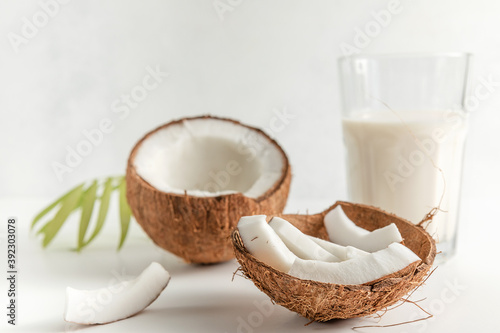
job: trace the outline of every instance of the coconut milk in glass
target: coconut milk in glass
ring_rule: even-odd
[[[462,166],[467,128],[467,114],[464,107],[465,94],[469,73],[470,54],[426,54],[422,55],[392,55],[344,57],[339,60],[340,77],[343,102],[342,125],[346,150],[348,191],[350,201],[376,206],[416,223],[421,222],[434,207],[441,207],[426,229],[436,240],[438,251],[443,251],[435,260],[442,261],[454,254],[459,216]]]

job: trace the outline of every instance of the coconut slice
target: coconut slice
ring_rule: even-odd
[[[66,307],[64,317],[65,321],[74,323],[87,325],[96,324],[105,324],[128,318],[140,312],[150,305],[160,294],[168,284],[170,277],[169,273],[159,264],[153,261],[136,279],[129,281],[123,281],[118,284],[95,290],[79,290],[68,287],[66,291]]]
[[[309,238],[324,249],[337,257],[342,261],[347,260],[361,256],[367,255],[370,253],[359,249],[352,246],[342,246],[335,243],[318,238],[317,237],[307,236]]]
[[[265,214],[253,216],[243,217],[238,224],[238,229],[245,245],[249,252],[260,260],[269,264],[279,270],[285,272],[289,271],[296,257],[289,249],[267,222]]]
[[[161,247],[183,258],[188,262],[201,263],[215,263],[231,259],[233,254],[229,240],[231,233],[240,217],[257,213],[264,214],[279,214],[286,204],[290,184],[291,172],[287,157],[277,143],[260,130],[232,120],[204,116],[173,121],[150,132],[136,144],[129,157],[126,179],[127,183],[127,199],[135,218],[152,240]]]
[[[411,264],[421,259],[405,246],[399,243],[393,243],[386,248],[374,253],[369,253],[359,250],[353,259],[340,262],[339,258],[328,252],[287,221],[278,217],[273,217],[268,224],[264,215],[242,217],[238,224],[239,234],[247,250],[258,259],[276,269],[302,279],[328,283],[345,284],[343,285],[361,284],[376,280],[403,269]],[[343,254],[346,258],[353,254],[343,247]]]
[[[269,225],[276,233],[290,250],[297,256],[302,259],[311,260],[319,260],[329,262],[337,262],[341,261],[338,257],[327,251],[317,244],[306,235],[287,221],[278,217],[273,217],[269,223]]]
[[[346,261],[334,263],[329,263],[317,260],[303,260],[299,258],[295,260],[288,274],[295,277],[307,280],[311,280],[320,282],[347,285],[363,284],[378,280],[387,275],[393,274],[420,260],[418,256],[402,244],[398,243],[393,243],[386,248],[376,252],[366,255],[362,255]]]
[[[385,248],[395,242],[402,242],[403,239],[396,225],[394,224],[390,224],[381,228],[371,232],[356,225],[346,216],[341,206],[337,206],[325,215],[324,222],[330,240],[335,243],[345,246],[349,245],[368,252],[374,252]]]
[[[306,234],[323,239],[327,238],[324,220],[325,215],[340,205],[347,216],[358,226],[370,231],[382,228],[394,222],[405,239],[405,245],[418,256],[419,260],[392,274],[387,275],[377,280],[361,284],[341,284],[320,282],[301,279],[282,272],[266,264],[252,255],[246,248],[237,229],[232,233],[232,238],[235,254],[243,272],[258,288],[269,296],[274,303],[281,305],[313,321],[326,321],[337,318],[350,318],[370,315],[386,308],[396,303],[408,293],[421,284],[432,265],[436,252],[435,243],[431,236],[422,228],[392,214],[387,213],[377,208],[369,206],[344,202],[339,202],[321,213],[313,215],[283,215],[282,217]],[[328,265],[337,265],[334,263],[324,263]],[[359,259],[354,258],[346,262]]]

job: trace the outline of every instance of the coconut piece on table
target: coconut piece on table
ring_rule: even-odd
[[[364,251],[371,252],[375,252],[385,248],[392,243],[397,242],[397,243],[402,242],[403,239],[396,225],[392,223],[386,226],[371,232],[363,228],[359,227],[347,217],[340,205],[327,213],[324,218],[324,224],[330,239],[333,243],[345,246],[353,246]]]
[[[387,275],[400,271],[411,264],[421,260],[418,256],[405,246],[399,243],[393,243],[384,249],[365,255],[360,256],[344,261],[337,263],[331,263],[315,260],[305,260],[296,258],[288,274],[295,277],[305,280],[311,280],[326,283],[349,285],[363,284],[377,280]]]
[[[154,302],[170,281],[170,274],[159,263],[153,262],[135,279],[130,281],[123,281],[115,285],[95,290],[79,290],[68,287],[66,291],[66,305],[64,317],[64,321],[87,325],[98,324],[104,324],[113,322],[131,317],[140,312]],[[89,304],[93,304],[97,302],[99,307],[90,307]],[[100,304],[99,299],[106,299]]]
[[[342,260],[335,255],[326,250],[311,239],[297,228],[287,221],[278,217],[273,217],[269,223],[271,227],[291,251],[297,256],[302,259],[311,260],[320,260],[328,262],[338,262]]]
[[[255,257],[261,261],[278,270],[284,272],[288,272],[296,257],[285,244],[281,238],[276,233],[267,222],[265,214],[252,216],[242,217],[239,221],[237,227],[246,249]]]
[[[306,236],[314,242],[325,250],[334,255],[340,259],[340,261],[348,260],[356,257],[369,254],[368,252],[359,249],[352,246],[344,246],[325,240],[316,237],[310,236]]]

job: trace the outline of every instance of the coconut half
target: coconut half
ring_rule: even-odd
[[[229,260],[234,256],[229,239],[231,231],[242,216],[257,214],[280,214],[286,203],[290,184],[291,172],[287,156],[277,143],[259,129],[244,125],[237,121],[207,116],[175,120],[150,132],[137,143],[130,155],[127,168],[127,199],[135,218],[152,240],[159,246],[193,263],[214,263]]]
[[[392,214],[371,206],[342,202],[337,203],[321,213],[313,215],[286,215],[280,216],[293,224],[304,233],[327,241],[328,237],[324,222],[325,215],[340,205],[348,218],[358,226],[370,232],[394,223],[405,240],[405,245],[418,256],[419,260],[392,274],[387,275],[382,278],[362,284],[335,284],[301,279],[282,272],[264,263],[255,257],[246,249],[237,229],[233,230],[232,237],[233,245],[236,257],[245,276],[251,279],[256,286],[270,297],[273,302],[283,306],[313,321],[324,321],[365,316],[384,309],[395,303],[412,290],[421,284],[431,267],[436,253],[435,243],[431,236],[422,228]],[[322,263],[326,265],[335,265],[335,263]],[[368,255],[360,253],[361,257]]]
[[[140,312],[154,302],[170,281],[170,274],[160,264],[153,262],[135,279],[130,281],[122,281],[117,284],[95,290],[79,290],[68,287],[66,291],[66,307],[64,317],[65,321],[84,325],[101,324],[109,323],[128,318]]]

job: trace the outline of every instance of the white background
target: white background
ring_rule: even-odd
[[[9,33],[21,34],[23,16],[30,19],[41,9],[37,1],[1,2],[0,7],[0,157],[0,196],[27,195],[56,195],[78,182],[99,176],[124,173],[126,159],[133,145],[144,133],[170,120],[189,115],[211,114],[230,117],[258,127],[269,128],[275,110],[286,110],[296,116],[282,131],[270,131],[288,153],[294,172],[291,197],[324,199],[328,203],[345,196],[344,157],[339,117],[340,109],[336,60],[341,55],[340,44],[355,45],[356,29],[364,30],[367,24],[374,21],[372,14],[387,8],[388,1],[242,1],[220,17],[211,1],[170,0],[144,1],[117,0],[73,1],[61,6],[57,15],[32,38],[15,52],[7,37]],[[475,54],[475,79],[492,77],[500,82],[500,4],[495,1],[450,1],[401,1],[401,13],[392,16],[390,23],[360,51],[369,53],[466,51]],[[485,184],[499,184],[497,152],[493,144],[500,141],[500,86],[474,110],[466,157],[464,198],[496,195],[496,188]],[[97,128],[102,118],[111,118],[115,128],[71,173],[63,174],[63,181],[59,182],[51,166],[54,161],[64,163],[67,145],[74,149],[84,137],[81,131]],[[110,108],[113,102],[142,82],[147,66],[159,67],[170,76],[122,121]]]
[[[12,213],[24,217],[25,223],[42,204],[79,182],[97,177],[124,173],[126,160],[133,145],[144,133],[170,120],[191,115],[210,114],[234,118],[248,124],[264,128],[281,144],[289,156],[294,174],[288,211],[318,211],[346,196],[344,157],[340,121],[337,58],[342,55],[340,47],[343,43],[355,46],[357,32],[375,21],[372,13],[387,9],[389,1],[225,0],[233,8],[219,15],[212,1],[176,0],[74,0],[60,6],[57,14],[16,52],[9,40],[12,34],[22,34],[23,18],[30,20],[42,10],[38,0],[0,2],[0,197],[3,201],[2,220]],[[367,53],[462,51],[475,54],[472,90],[483,80],[500,81],[500,2],[492,0],[466,1],[449,0],[400,1],[401,11],[359,51]],[[493,248],[484,248],[482,233],[492,235],[500,231],[495,207],[499,201],[500,85],[472,110],[470,134],[466,149],[460,242],[458,271],[463,272],[470,263]],[[97,128],[103,118],[110,118],[115,126],[82,162],[59,181],[51,166],[55,162],[64,163],[67,146],[74,149],[84,138],[82,132]],[[148,66],[168,72],[169,76],[123,120],[112,110],[112,103],[141,83]],[[488,259],[472,266],[477,274],[468,280],[470,285],[498,277],[498,269],[486,268]],[[275,116],[284,110],[295,116],[282,130],[269,130]],[[42,199],[23,213],[23,202],[28,196]],[[52,253],[47,260],[51,263],[57,262],[59,254]],[[476,306],[484,299],[468,298]],[[72,280],[64,278],[57,283],[70,284]],[[468,307],[463,300],[457,310]],[[446,272],[450,277],[456,272],[452,269]],[[31,280],[31,288],[35,288],[37,280]],[[488,288],[473,291],[487,293]],[[39,268],[49,274],[52,269]]]

